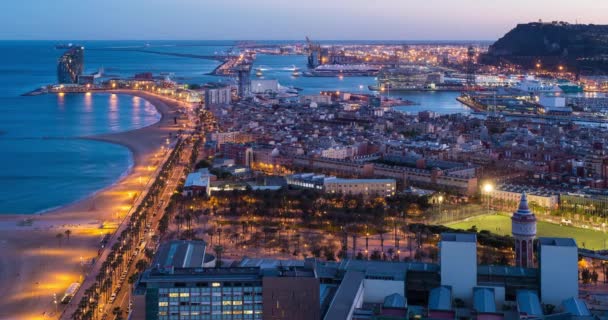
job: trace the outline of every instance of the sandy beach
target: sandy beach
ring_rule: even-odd
[[[117,91],[112,93],[133,95],[145,99],[155,106],[162,116],[159,122],[143,128],[121,133],[100,135],[82,138],[103,141],[122,145],[130,149],[133,155],[134,165],[130,172],[118,182],[84,199],[64,207],[41,214],[17,215],[0,215],[0,251],[2,255],[0,262],[0,287],[6,288],[0,292],[0,319],[57,319],[63,305],[54,301],[60,300],[69,284],[81,280],[86,269],[87,262],[97,256],[100,241],[105,234],[113,232],[121,221],[126,217],[135,198],[142,192],[147,182],[151,180],[164,155],[164,147],[169,137],[180,129],[174,123],[174,118],[179,116],[177,103],[168,99],[137,91]]]

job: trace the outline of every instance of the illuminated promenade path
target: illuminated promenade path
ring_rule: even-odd
[[[77,293],[63,311],[61,319],[71,319],[72,314],[74,313],[87,288],[91,287],[95,281],[103,262],[107,259],[112,247],[117,241],[118,236],[126,229],[130,221],[130,217],[147,193],[151,185],[152,185],[175,145],[175,140],[165,148],[160,146],[162,144],[159,139],[155,138],[148,141],[142,141],[141,134],[150,135],[150,133],[143,132],[139,134],[136,130],[122,134],[126,135],[133,133],[130,139],[132,144],[137,146],[142,145],[142,148],[152,147],[156,150],[162,150],[161,160],[159,161],[154,173],[150,175],[143,189],[128,210],[122,221],[97,260],[88,273]],[[178,109],[178,106],[186,106],[185,103],[176,101],[172,99],[143,92],[141,92],[143,97],[153,102],[156,106],[163,104],[162,108],[170,110],[159,111],[163,114],[163,118],[159,124],[150,126],[149,130],[153,130],[151,135],[158,135],[165,136],[177,128],[172,128],[173,118],[166,113]],[[118,90],[105,92],[129,94],[138,94],[138,91]],[[113,142],[112,135],[101,136],[101,140]],[[153,155],[146,153],[144,161]],[[139,130],[146,130],[146,127]],[[165,138],[161,139],[164,143]],[[153,153],[158,155],[158,152]],[[157,215],[158,219],[161,216]]]

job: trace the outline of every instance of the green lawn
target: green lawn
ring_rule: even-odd
[[[577,246],[595,250],[603,249],[608,242],[608,234],[598,231],[566,226],[545,222],[537,222],[537,236],[542,237],[570,237],[576,239]],[[468,229],[475,225],[478,230],[487,230],[493,233],[504,235],[511,235],[511,222],[510,217],[499,215],[484,215],[482,216],[474,217],[467,220],[454,223],[449,223],[445,226],[456,229]]]

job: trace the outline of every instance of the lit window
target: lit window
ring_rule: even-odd
[[[219,287],[222,285],[218,282],[213,282],[212,285],[212,287]]]
[[[222,301],[222,304],[225,305],[232,305],[232,301]]]
[[[174,298],[178,297],[179,295],[179,293],[169,293],[169,297]]]
[[[162,301],[158,303],[159,307],[166,307],[168,306],[168,302],[166,301]]]
[[[188,297],[191,295],[188,293],[180,293],[179,296],[182,297]]]

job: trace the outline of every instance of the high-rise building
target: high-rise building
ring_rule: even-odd
[[[524,192],[521,197],[518,209],[513,215],[511,219],[512,221],[512,235],[515,240],[516,265],[521,267],[530,268],[534,266],[534,249],[533,242],[536,236],[536,218],[529,208],[526,193]]]
[[[238,89],[238,95],[241,99],[246,97],[250,94],[251,90],[251,79],[250,81],[251,65],[244,65],[239,67],[236,71],[237,75]]]
[[[83,73],[84,67],[84,47],[74,47],[65,52],[59,59],[57,67],[57,71],[58,83],[63,84],[71,84],[78,83],[78,77]]]
[[[467,51],[467,52],[466,77],[466,84],[470,87],[475,86],[476,83],[474,59],[475,59],[475,49],[471,46],[470,45]]]

